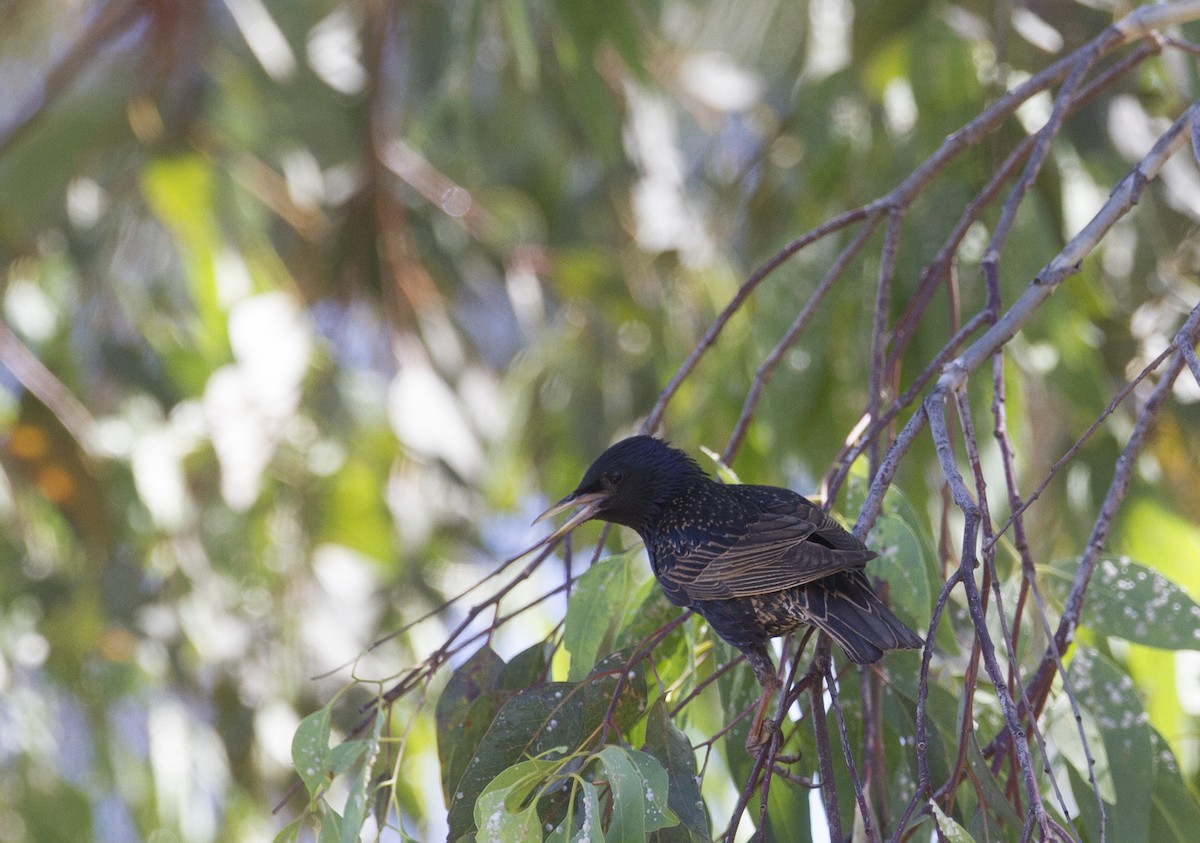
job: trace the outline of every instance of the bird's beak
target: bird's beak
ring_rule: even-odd
[[[535,519],[533,523],[536,524],[560,513],[578,507],[576,512],[556,530],[536,545],[538,547],[554,542],[576,527],[595,516],[609,496],[608,492],[597,491],[580,494],[573,493],[549,508]]]

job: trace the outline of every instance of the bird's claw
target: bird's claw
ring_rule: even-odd
[[[769,747],[779,731],[778,724],[773,720],[764,718],[759,729],[753,729],[748,733],[745,745],[746,751],[751,755],[757,757]]]

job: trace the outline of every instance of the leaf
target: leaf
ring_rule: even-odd
[[[377,709],[370,738],[344,742],[333,748],[329,747],[332,702],[304,718],[293,735],[292,750],[293,762],[309,793],[310,799],[316,799],[334,776],[351,771],[348,796],[344,808],[344,816],[327,807],[322,817],[320,840],[356,841],[366,815],[367,787],[372,761],[378,748],[382,727],[387,718],[383,709]]]
[[[591,677],[581,683],[552,683],[516,692],[503,702],[467,764],[450,804],[449,821],[451,838],[456,839],[474,828],[474,806],[478,793],[503,770],[529,757],[540,755],[565,746],[568,752],[573,751],[600,728],[611,707],[616,725],[625,731],[645,708],[645,677],[641,669],[625,674],[619,699],[612,701],[618,677],[613,668],[622,668],[629,656],[619,653],[604,659]]]
[[[1098,632],[1152,647],[1171,650],[1200,648],[1200,607],[1181,588],[1158,571],[1123,556],[1103,558],[1098,566],[1088,593],[1083,618],[1085,624]]]
[[[949,843],[975,843],[970,834],[955,821],[946,815],[934,801],[929,802],[930,807],[937,824],[940,835]]]
[[[455,763],[456,754],[463,753],[468,759],[483,732],[475,721],[477,733],[471,740],[469,720],[472,707],[479,698],[493,689],[505,663],[486,643],[453,673],[438,701],[435,716],[438,738],[437,743],[442,780],[443,794],[448,804],[465,760],[459,764]],[[492,715],[499,705],[497,701],[492,709]]]
[[[1098,788],[1102,799],[1111,804],[1116,802],[1116,795],[1102,735],[1090,710],[1081,708],[1078,723],[1071,708],[1069,699],[1064,695],[1053,701],[1046,714],[1047,721],[1046,734],[1052,740],[1059,753],[1086,779],[1088,775],[1087,757],[1084,751],[1084,740],[1094,761]],[[1084,733],[1080,737],[1080,728]]]
[[[503,842],[523,843],[540,837],[536,800],[527,803],[531,794],[542,784],[557,766],[558,762],[532,759],[514,765],[500,772],[482,791],[474,805],[474,818],[481,843]]]
[[[563,643],[565,648],[571,655],[569,681],[580,682],[592,669],[604,641],[609,635],[620,615],[619,608],[626,604],[631,576],[630,567],[635,561],[635,554],[623,554],[602,561],[591,567],[580,577],[570,598],[565,621]]]
[[[891,604],[907,620],[919,627],[927,627],[932,611],[932,598],[926,572],[930,564],[926,545],[905,519],[895,514],[886,514],[879,519],[870,535],[870,545],[880,556],[868,564],[868,572],[873,578],[882,579],[888,584],[887,594]]]
[[[1151,746],[1150,730],[1131,678],[1100,653],[1080,644],[1068,668],[1068,675],[1080,706],[1090,712],[1102,736],[1108,770],[1100,769],[1098,758],[1096,776],[1111,775],[1116,802],[1106,806],[1107,838],[1114,840],[1145,840],[1148,832],[1150,816],[1150,799],[1154,782],[1154,756]],[[1076,792],[1076,802],[1095,799],[1088,784],[1082,792]],[[1098,838],[1098,829],[1088,828],[1091,837]],[[1082,781],[1087,781],[1087,771],[1080,771]]]
[[[613,646],[617,649],[634,648],[657,630],[677,617],[681,610],[667,600],[656,580],[647,576],[627,605]],[[685,634],[682,627],[669,633],[655,648],[655,661],[660,663],[665,656],[672,653],[683,643]]]
[[[346,772],[360,759],[369,747],[369,742],[364,740],[350,740],[332,748],[327,755],[328,772],[333,775],[337,775]]]
[[[321,826],[318,838],[318,843],[342,843],[343,837],[343,826],[342,817],[335,811],[327,807],[321,818]]]
[[[602,825],[603,816],[599,800],[599,788],[594,783],[575,778],[571,809],[565,819],[546,839],[546,843],[600,843],[604,843],[604,835]],[[579,822],[578,828],[575,827],[576,810],[575,803],[582,800],[583,815]]]
[[[669,779],[666,771],[656,758],[645,752],[622,747],[616,747],[632,761],[642,781],[646,803],[647,832],[679,824],[679,820],[669,806]]]
[[[677,824],[678,820],[668,807],[668,785],[666,772],[653,756],[637,751],[609,744],[598,755],[606,771],[613,799],[611,820],[605,839],[617,843],[642,843],[648,833],[664,827]]]
[[[538,683],[547,671],[548,650],[545,644],[537,644],[519,654],[506,664],[489,647],[483,656],[478,652],[459,669],[468,671],[455,686],[453,676],[445,692],[457,694],[458,698],[438,707],[438,727],[445,740],[439,740],[439,756],[445,750],[448,758],[442,765],[444,795],[448,805],[467,798],[466,807],[474,803],[476,791],[464,792],[461,788],[461,780],[469,763],[474,757],[481,741],[491,726],[499,710],[514,692]],[[489,689],[475,697],[459,720],[454,720],[467,698],[486,682]]]
[[[350,775],[350,784],[342,815],[341,843],[357,843],[361,830],[366,818],[368,800],[367,793],[373,760],[379,745],[379,739],[384,722],[388,719],[383,707],[377,707],[371,735],[369,739],[348,742],[336,748],[335,751],[352,744],[360,745],[354,756],[353,769]]]
[[[282,828],[273,839],[273,843],[289,843],[289,841],[296,841],[302,824],[306,820],[306,816],[302,814]]]
[[[1152,800],[1149,839],[1155,841],[1177,841],[1181,843],[1189,843],[1196,838],[1196,831],[1200,826],[1200,805],[1181,777],[1176,759],[1164,741],[1157,733],[1152,731],[1151,735],[1158,759]]]
[[[686,735],[676,726],[667,713],[664,701],[660,697],[651,707],[647,718],[645,751],[654,756],[665,769],[669,783],[668,806],[684,826],[702,840],[709,840],[709,823],[698,782],[695,753]]]
[[[292,741],[292,756],[296,771],[304,783],[311,799],[315,798],[320,788],[328,781],[330,753],[329,744],[331,713],[330,705],[326,705],[303,719],[297,728]]]
[[[532,646],[513,657],[502,670],[495,686],[500,690],[517,691],[538,684],[544,680],[548,671],[550,657],[554,648],[552,644],[540,643]]]
[[[1022,827],[1023,822],[1017,815],[1004,793],[983,756],[974,731],[968,732],[967,760],[971,770],[974,783],[978,786],[984,805],[993,811],[1000,820],[1010,828]]]

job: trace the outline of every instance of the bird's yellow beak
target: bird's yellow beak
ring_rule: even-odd
[[[549,508],[535,519],[533,523],[536,524],[560,513],[575,508],[579,508],[572,516],[551,534],[534,546],[541,547],[557,540],[581,524],[595,516],[609,496],[608,492],[598,492],[579,494],[573,493]]]

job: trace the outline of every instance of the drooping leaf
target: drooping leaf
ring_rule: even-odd
[[[321,818],[321,825],[317,843],[342,843],[343,837],[344,824],[341,815],[327,806]]]
[[[970,834],[960,825],[945,814],[935,802],[931,801],[929,804],[936,821],[940,835],[949,843],[975,843]]]
[[[378,749],[381,730],[388,717],[383,707],[377,707],[371,733],[367,739],[347,742],[335,748],[335,752],[351,744],[360,744],[355,753],[342,753],[343,757],[331,765],[336,773],[338,765],[345,764],[350,782],[342,814],[341,843],[357,843],[363,825],[366,818],[372,763]],[[343,760],[353,757],[351,761]]]
[[[329,745],[331,714],[331,706],[327,705],[302,719],[293,736],[292,747],[292,758],[297,774],[302,778],[311,799],[315,797],[322,786],[327,783],[330,770],[330,752]]]
[[[579,579],[570,598],[564,626],[563,641],[564,647],[571,655],[569,681],[577,682],[587,676],[596,660],[603,642],[609,637],[620,616],[619,608],[627,603],[634,555],[627,553],[604,560],[590,567]]]
[[[541,785],[556,766],[556,762],[537,759],[530,759],[507,768],[499,773],[481,792],[474,806],[474,817],[480,842],[519,843],[540,838],[536,800],[529,800],[530,795]]]
[[[613,798],[612,814],[605,839],[614,843],[641,843],[651,831],[679,822],[667,805],[668,792],[666,771],[652,756],[610,744],[600,752],[598,757],[604,766]]]
[[[444,798],[450,803],[453,788],[457,783],[456,774],[460,777],[465,761],[455,764],[456,755],[462,753],[469,757],[483,732],[479,727],[481,717],[469,718],[472,707],[482,696],[492,691],[505,663],[486,643],[452,674],[438,701],[436,709],[436,719],[438,735],[438,749]]]
[[[1117,800],[1112,777],[1112,766],[1108,760],[1102,734],[1090,709],[1080,708],[1078,722],[1071,708],[1069,699],[1064,695],[1054,701],[1047,710],[1045,732],[1053,740],[1055,747],[1083,778],[1087,779],[1089,767],[1087,760],[1087,752],[1092,756],[1098,789],[1102,799],[1111,804]]]
[[[1149,840],[1167,843],[1187,843],[1194,839],[1200,826],[1200,805],[1181,777],[1178,764],[1166,741],[1153,730],[1151,736],[1157,762],[1154,789],[1152,796]]]
[[[897,514],[887,514],[880,518],[870,536],[871,547],[880,555],[869,563],[868,570],[872,577],[887,582],[888,597],[892,605],[905,620],[920,627],[927,626],[932,610],[932,602],[927,571],[930,564],[927,547],[913,527]]]
[[[686,735],[673,722],[667,712],[664,702],[661,698],[651,706],[647,719],[645,751],[655,757],[666,771],[669,782],[668,806],[684,826],[702,840],[709,840],[709,824],[696,776],[697,772],[694,750]]]
[[[474,803],[482,789],[502,771],[513,764],[555,750],[572,752],[599,730],[610,713],[616,727],[624,732],[645,709],[645,677],[640,669],[628,671],[624,668],[628,655],[614,654],[601,662],[592,676],[580,683],[551,683],[519,691],[504,700],[465,767],[450,804],[449,821],[452,839],[474,829]],[[619,684],[621,693],[614,699]]]
[[[972,780],[977,786],[984,807],[994,813],[999,820],[1010,828],[1020,827],[1023,823],[1012,807],[986,761],[980,748],[974,730],[968,732],[967,760],[972,773]]]
[[[565,819],[546,837],[546,843],[604,843],[603,815],[599,799],[600,789],[598,785],[581,779],[575,779],[572,806]]]
[[[1131,678],[1100,653],[1084,646],[1078,646],[1068,669],[1069,677],[1081,707],[1090,711],[1102,736],[1108,770],[1096,769],[1096,775],[1101,778],[1110,774],[1116,798],[1115,804],[1106,804],[1107,836],[1114,840],[1145,840],[1148,832],[1150,817],[1150,799],[1154,784],[1154,757],[1151,746],[1150,729]],[[1089,784],[1084,791],[1076,793],[1076,801],[1094,800]],[[1086,782],[1086,773],[1081,771],[1080,779]],[[1098,829],[1088,829],[1098,837]]]

